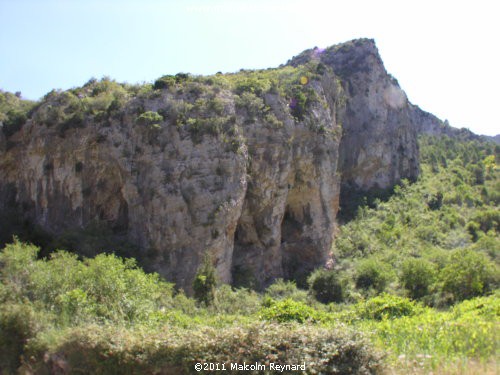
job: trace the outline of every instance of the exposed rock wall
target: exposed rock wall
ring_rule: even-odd
[[[338,149],[340,134],[336,120],[337,102],[341,97],[334,80],[328,76],[314,85],[319,97],[325,98],[327,105],[317,105],[311,108],[309,115],[298,124],[286,114],[287,103],[275,96],[266,98],[272,109],[285,124],[279,129],[270,128],[264,123],[257,122],[246,127],[244,133],[248,143],[250,162],[248,171],[249,182],[245,200],[236,231],[233,267],[235,278],[255,275],[257,285],[266,284],[278,277],[299,277],[312,269],[312,265],[322,264],[327,260],[332,239],[339,198],[339,179],[337,171]]]
[[[302,121],[298,121],[291,116],[286,98],[269,92],[264,99],[277,121],[270,123],[261,115],[252,120],[245,109],[236,109],[234,93],[222,90],[215,97],[224,105],[223,112],[229,119],[231,128],[220,134],[198,134],[193,127],[176,125],[174,119],[166,119],[159,128],[137,124],[135,108],[142,107],[142,111],[156,111],[166,106],[178,106],[190,100],[186,94],[173,94],[164,90],[159,96],[146,100],[133,99],[125,111],[105,125],[91,117],[75,128],[65,129],[57,124],[49,126],[38,123],[36,113],[21,130],[9,138],[10,148],[2,153],[0,159],[1,184],[4,190],[8,188],[24,216],[50,233],[57,234],[72,228],[83,228],[95,221],[125,235],[143,251],[135,256],[152,264],[155,270],[187,290],[205,253],[210,254],[222,282],[230,282],[242,272],[249,274],[256,287],[261,287],[277,277],[292,276],[299,272],[306,272],[322,264],[328,256],[338,206],[339,182],[337,175],[338,144],[340,137],[335,118],[336,104],[340,94],[339,88],[329,75],[311,83],[323,102],[311,105]],[[36,111],[41,113],[59,104],[48,99]]]
[[[341,122],[343,133],[339,154],[339,165],[342,172],[342,189],[367,191],[371,189],[383,189],[391,187],[403,178],[415,179],[419,174],[417,135],[417,126],[415,119],[413,106],[409,103],[406,96],[395,79],[387,73],[373,40],[367,39],[359,39],[322,50],[317,48],[305,51],[288,63],[295,66],[309,60],[318,60],[331,67],[340,78],[346,94],[346,113]]]
[[[256,115],[237,105],[239,98],[234,91],[224,89],[194,94],[182,91],[162,90],[148,97],[132,97],[125,108],[103,122],[97,115],[87,115],[75,126],[49,125],[41,123],[37,114],[48,113],[62,104],[50,98],[41,103],[21,130],[7,138],[0,138],[0,207],[15,204],[22,216],[55,235],[72,228],[83,228],[96,221],[122,234],[140,249],[136,256],[168,279],[188,290],[205,253],[210,254],[221,281],[250,284],[261,288],[277,277],[300,277],[328,260],[335,228],[341,188],[365,190],[390,187],[403,178],[415,178],[418,174],[417,122],[421,120],[394,79],[387,74],[372,40],[359,40],[324,50],[309,50],[291,60],[290,65],[299,65],[312,60],[320,61],[324,66],[319,75],[306,83],[315,96],[300,119],[291,115],[290,98],[272,89],[260,96],[266,108]],[[200,130],[195,119],[179,127],[179,119],[169,115],[158,125],[145,126],[137,123],[137,113],[173,108],[179,113],[179,108],[209,97],[221,105],[218,115],[225,119],[220,132]]]

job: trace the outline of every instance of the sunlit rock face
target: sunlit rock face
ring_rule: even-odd
[[[417,121],[431,121],[411,105],[395,79],[387,74],[373,41],[363,39],[328,48],[308,50],[288,62],[294,66],[316,61],[315,73],[309,80],[301,76],[298,84],[305,85],[312,99],[299,117],[293,109],[301,99],[275,89],[259,95],[264,106],[256,114],[240,106],[241,94],[229,88],[163,89],[149,95],[132,97],[125,106],[103,121],[99,114],[86,116],[78,126],[46,125],[39,118],[61,105],[61,97],[45,99],[21,130],[10,136],[0,138],[0,208],[16,208],[18,214],[54,236],[98,222],[136,246],[135,258],[188,292],[199,265],[208,254],[217,271],[220,281],[262,288],[278,277],[299,278],[328,261],[335,228],[341,190],[366,190],[391,187],[402,178],[415,178],[418,174]],[[217,116],[226,119],[214,128],[199,128],[213,118],[213,108],[180,120],[181,108],[196,106],[200,100],[217,104]],[[161,123],[145,126],[137,121],[138,113],[146,111],[166,113]]]
[[[418,161],[417,128],[416,117],[412,114],[415,110],[395,79],[386,72],[373,39],[359,39],[322,50],[314,49],[306,51],[289,62],[294,66],[310,59],[316,59],[331,67],[341,80],[346,96],[346,112],[341,121],[343,132],[339,153],[339,167],[342,173],[342,193],[352,190],[368,191],[372,189],[383,189],[391,187],[403,178],[415,179],[419,172]]]

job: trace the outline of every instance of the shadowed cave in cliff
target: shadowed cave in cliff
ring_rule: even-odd
[[[265,225],[266,220],[256,220],[246,212],[240,218],[235,232],[232,271],[233,286],[259,289],[263,289],[279,277],[289,280],[294,280],[300,285],[305,285],[306,276],[317,264],[317,259],[321,259],[321,248],[313,239],[308,236],[308,231],[312,230],[313,221],[310,204],[306,202],[299,206],[292,206],[288,201],[281,216],[273,219],[279,221],[278,225],[270,226]]]

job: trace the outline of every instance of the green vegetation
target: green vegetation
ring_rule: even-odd
[[[311,274],[308,280],[311,293],[319,302],[326,303],[334,302],[339,303],[344,301],[346,285],[344,280],[340,280],[337,271],[318,269]]]
[[[300,323],[309,322],[315,322],[321,320],[321,315],[318,311],[302,302],[298,302],[291,299],[285,299],[279,301],[267,300],[264,307],[261,312],[261,317],[266,320],[282,323],[295,321]]]
[[[150,111],[146,111],[138,116],[136,119],[136,122],[141,125],[148,126],[151,128],[159,128],[161,127],[159,123],[163,121],[163,116],[162,116],[156,112]]]
[[[158,134],[168,125],[175,125],[179,132],[189,132],[193,142],[200,143],[206,135],[219,138],[227,152],[242,152],[243,139],[240,127],[256,122],[272,128],[281,128],[287,119],[282,113],[277,117],[270,106],[287,103],[290,117],[296,121],[307,120],[306,116],[314,105],[327,105],[314,89],[326,71],[324,67],[320,69],[316,61],[297,67],[288,66],[276,69],[249,71],[242,70],[238,73],[203,77],[181,73],[161,77],[152,84],[133,85],[117,82],[105,76],[99,80],[92,78],[82,86],[65,91],[55,90],[48,93],[38,103],[20,99],[20,93],[14,94],[0,91],[0,121],[3,133],[8,137],[19,131],[28,120],[33,120],[34,124],[51,127],[62,137],[69,131],[92,125],[103,127],[121,126],[128,121],[148,130],[149,144],[158,144]],[[308,120],[308,125],[322,132],[326,131],[325,126]],[[98,133],[97,141],[105,141],[107,132]],[[238,120],[240,114],[245,119],[243,125]],[[151,101],[155,101],[154,109],[147,106]]]
[[[78,260],[76,256],[63,251],[55,252],[50,259],[37,259],[37,247],[15,242],[5,247],[0,256],[1,271],[0,306],[0,365],[3,373],[15,372],[17,368],[44,373],[50,369],[54,361],[63,359],[69,368],[77,368],[87,373],[151,373],[174,368],[181,374],[190,374],[196,362],[217,362],[269,361],[283,364],[306,361],[309,373],[337,374],[340,368],[345,374],[380,373],[383,368],[380,355],[373,345],[387,351],[385,362],[391,367],[425,371],[448,364],[452,366],[466,358],[488,364],[495,356],[499,331],[500,301],[497,294],[465,301],[444,312],[426,307],[407,298],[384,294],[350,305],[321,304],[304,296],[292,283],[280,281],[270,287],[263,296],[244,289],[234,290],[224,285],[214,290],[211,306],[200,306],[154,274],[146,274],[135,266],[135,262],[110,255],[99,255],[92,259]]]
[[[21,129],[21,128],[28,119],[30,110],[34,107],[35,103],[31,101],[21,99],[20,93],[14,94],[0,90],[0,123],[3,124],[1,131],[8,137]]]
[[[198,307],[181,292],[174,292],[172,285],[164,282],[155,274],[146,274],[135,266],[135,262],[103,254],[91,259],[78,260],[76,256],[63,251],[56,252],[48,259],[37,259],[38,248],[15,241],[5,248],[0,255],[1,272],[0,347],[2,373],[13,373],[20,367],[25,371],[40,373],[50,372],[55,360],[62,357],[69,368],[88,373],[116,374],[121,373],[155,373],[175,369],[178,374],[192,374],[195,363],[213,362],[228,363],[256,362],[286,364],[307,362],[308,371],[335,375],[340,368],[343,374],[378,373],[381,367],[379,356],[361,335],[341,327],[329,327],[315,324],[321,313],[311,306],[288,299],[277,302],[271,301],[264,307],[255,293],[243,290],[233,291],[226,285],[214,291],[211,306]],[[211,273],[206,265],[198,274],[206,277]]]
[[[494,144],[457,139],[424,137],[421,141],[422,175],[414,185],[404,181],[402,185],[396,187],[393,195],[386,201],[375,200],[371,206],[361,206],[355,219],[343,226],[335,242],[336,270],[341,277],[351,280],[348,288],[351,298],[368,297],[384,292],[403,294],[432,306],[444,307],[462,300],[488,294],[498,288],[499,262],[498,252],[500,248],[498,196],[500,185],[499,172],[494,163],[499,150]]]
[[[203,262],[195,277],[193,282],[193,286],[194,296],[197,301],[207,306],[211,305],[214,301],[215,295],[216,280],[215,269],[213,266],[209,257],[206,257]]]

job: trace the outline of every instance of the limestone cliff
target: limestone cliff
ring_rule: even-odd
[[[340,78],[346,94],[346,114],[342,120],[343,133],[339,154],[339,163],[342,174],[343,191],[354,190],[384,189],[392,186],[402,178],[415,179],[419,173],[418,158],[418,150],[416,138],[419,125],[414,116],[415,107],[409,103],[406,96],[395,79],[387,73],[373,40],[367,39],[360,39],[343,44],[330,47],[324,50],[314,49],[306,51],[288,63],[294,65],[301,64],[308,60],[318,60],[331,67]]]
[[[208,77],[166,76],[156,82],[154,87],[133,87],[108,81],[90,82],[81,88],[48,94],[29,114],[27,122],[16,133],[0,137],[0,210],[12,210],[53,235],[99,223],[137,246],[136,258],[187,290],[205,253],[210,255],[221,281],[262,287],[278,277],[298,277],[327,262],[335,228],[341,187],[344,191],[391,187],[402,178],[415,178],[418,174],[418,151],[416,137],[421,120],[395,80],[386,72],[373,41],[362,39],[323,50],[315,49],[304,52],[279,69]]]

